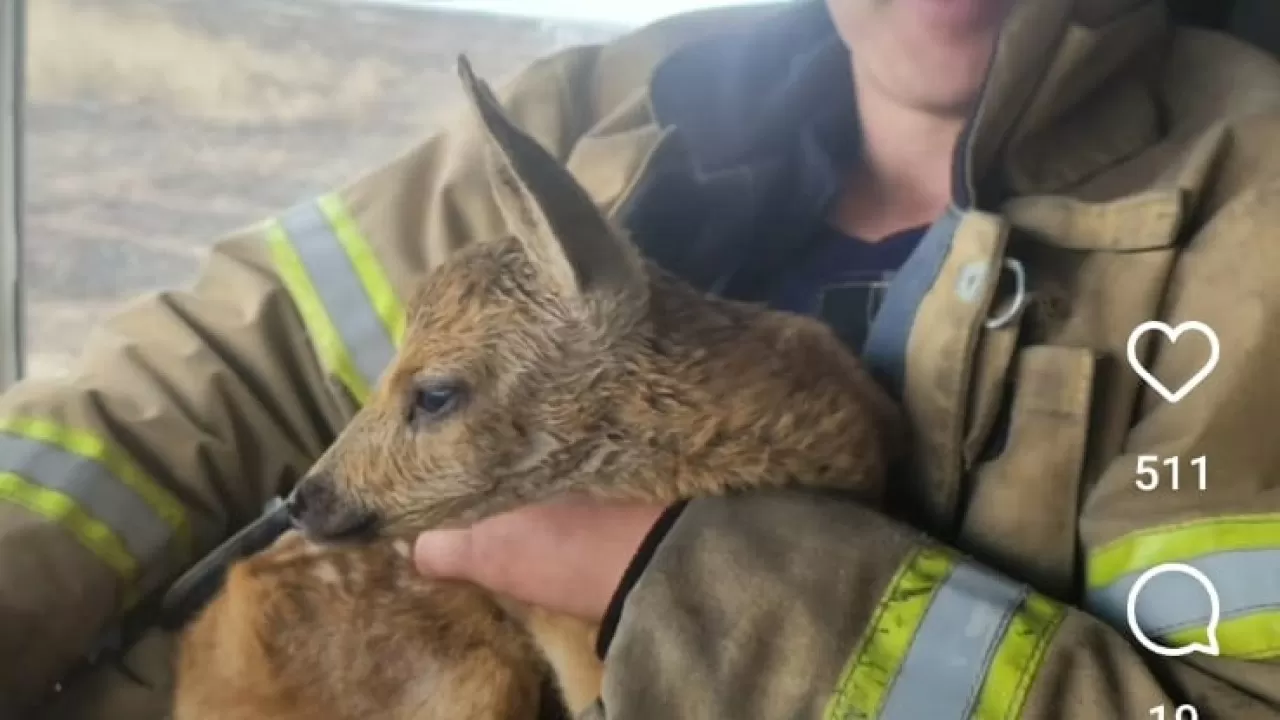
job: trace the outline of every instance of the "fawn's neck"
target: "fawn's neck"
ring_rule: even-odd
[[[832,486],[877,493],[887,459],[892,414],[883,395],[855,359],[826,328],[811,319],[665,288],[654,296],[666,299],[655,306],[654,335],[647,339],[648,352],[635,385],[651,391],[625,413],[627,432],[647,432],[646,444],[660,449],[666,462],[650,469],[644,485],[677,495],[669,500],[746,488],[794,484]]]

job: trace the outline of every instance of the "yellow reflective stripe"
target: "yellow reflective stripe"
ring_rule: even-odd
[[[1212,553],[1280,548],[1280,513],[1248,516],[1224,516],[1147,529],[1129,534],[1107,544],[1088,554],[1088,587],[1099,588],[1108,585],[1128,574],[1171,562],[1182,562]]]
[[[131,459],[100,436],[90,431],[62,425],[45,419],[28,417],[0,418],[0,432],[44,443],[100,465],[122,484],[138,495],[171,530],[178,551],[183,559],[193,558],[194,544],[192,532],[185,508],[170,492],[150,478]]]
[[[278,272],[303,318],[320,359],[326,370],[335,376],[361,406],[367,402],[370,392],[394,357],[405,328],[405,312],[374,251],[337,195],[331,194],[295,206],[267,225],[267,237]]]
[[[980,693],[974,717],[983,720],[1010,720],[1021,717],[1031,685],[1058,628],[1067,615],[1065,607],[1033,592],[1025,600],[1021,611],[1014,616],[994,658]]]
[[[322,213],[329,222],[368,296],[373,308],[393,342],[398,347],[403,337],[405,322],[405,312],[374,253],[338,196],[332,194],[320,197],[317,201]]]
[[[326,312],[297,252],[280,222],[272,220],[266,228],[266,238],[279,274],[302,318],[322,363],[339,379],[359,404],[364,405],[370,393],[369,385],[357,371],[353,360],[343,342],[340,334]]]
[[[1216,517],[1146,529],[1126,535],[1092,552],[1088,558],[1086,604],[1092,613],[1127,632],[1129,598],[1139,578],[1147,571],[1170,562],[1191,566],[1207,577],[1219,599],[1220,619],[1216,634],[1221,656],[1244,659],[1262,659],[1280,656],[1280,626],[1275,625],[1280,613],[1280,514]],[[1177,573],[1155,575],[1135,602],[1134,617],[1146,635],[1168,647],[1182,647],[1196,639],[1206,641],[1211,609],[1206,593],[1197,591],[1195,581]]]
[[[13,473],[0,471],[0,498],[22,507],[68,530],[125,581],[130,583],[138,574],[138,564],[121,540],[109,526],[85,513],[72,498],[62,493],[52,491],[27,481]]]
[[[1269,660],[1280,658],[1280,611],[1271,610],[1220,622],[1215,633],[1222,656],[1245,660]],[[1170,633],[1162,640],[1170,647],[1185,647],[1194,643],[1209,645],[1207,626]]]
[[[107,525],[84,512],[71,497],[29,482],[15,473],[0,471],[0,499],[26,509],[67,531],[119,576],[126,593],[124,604],[126,609],[133,607],[139,598],[134,584],[139,572],[139,566],[119,536]]]
[[[871,620],[860,647],[852,654],[841,675],[836,693],[827,705],[824,716],[828,720],[842,720],[846,718],[870,718],[876,716],[934,596],[954,565],[953,556],[935,548],[922,548],[913,553],[890,582],[888,590]]]
[[[942,547],[922,548],[911,555],[891,581],[863,636],[840,677],[837,689],[824,711],[825,720],[914,720],[931,716],[1004,720],[1019,717],[1048,649],[1067,612],[1063,606]],[[955,662],[956,657],[969,658],[969,662]]]

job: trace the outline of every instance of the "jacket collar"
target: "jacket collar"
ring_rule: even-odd
[[[655,164],[639,184],[623,213],[627,226],[652,259],[702,289],[741,299],[754,299],[763,271],[801,249],[839,186],[844,167],[856,155],[858,138],[847,49],[840,43],[822,2],[807,1],[789,7],[766,21],[684,46],[656,68],[649,90],[650,109],[657,124],[670,131],[668,162]]]
[[[1153,63],[1143,62],[1163,50],[1161,43],[1168,35],[1167,13],[1163,0],[1020,0],[1005,20],[978,104],[957,147],[955,194],[959,206],[994,206],[1010,195],[1060,192],[1154,144],[1161,133],[1151,92]]]
[[[650,101],[654,117],[660,124],[678,127],[693,151],[698,169],[710,174],[790,151],[789,141],[806,118],[829,113],[835,100],[849,102],[852,87],[846,58],[832,64],[835,54],[847,58],[822,0],[805,0],[745,29],[722,34],[684,46],[656,67],[650,87]]]
[[[1166,24],[1162,0],[1019,0],[1006,20],[979,100],[958,146],[954,166],[956,204],[962,207],[991,205],[1010,192],[1044,192],[1062,189],[1151,144],[1158,133],[1154,103],[1139,89],[1135,60],[1157,46]],[[831,107],[833,93],[852,93],[847,69],[833,70],[830,62],[840,42],[823,0],[801,0],[779,10],[777,15],[746,28],[691,43],[672,54],[656,68],[650,87],[650,104],[658,123],[679,128],[699,170],[708,174],[767,163],[793,148],[797,131],[807,119]],[[1066,145],[1054,141],[1057,135],[1071,139]],[[844,72],[844,78],[833,78],[831,72]]]

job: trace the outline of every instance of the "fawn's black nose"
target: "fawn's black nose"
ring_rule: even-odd
[[[338,492],[330,478],[321,472],[307,476],[299,482],[286,501],[289,516],[294,527],[302,531],[310,539],[317,542],[331,542],[370,539],[376,533],[379,515]]]

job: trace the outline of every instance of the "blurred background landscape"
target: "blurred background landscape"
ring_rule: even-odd
[[[604,40],[660,17],[704,7],[770,0],[28,0],[25,256],[26,348],[30,375],[59,373],[81,351],[89,329],[123,301],[149,290],[186,286],[194,277],[204,249],[219,236],[352,179],[399,154],[432,131],[442,114],[460,99],[453,61],[464,50],[484,76],[498,83],[538,57],[565,46]],[[1231,27],[1238,36],[1275,48],[1280,0],[1251,3],[1235,13]],[[1178,0],[1188,6],[1209,0]]]
[[[203,250],[217,237],[347,181],[401,153],[433,129],[439,117],[461,98],[454,71],[455,56],[465,51],[483,76],[499,82],[536,58],[563,46],[607,39],[637,23],[635,16],[616,22],[547,19],[332,0],[33,0],[28,6],[25,282],[27,305],[27,374],[52,375],[64,370],[82,348],[90,327],[122,302],[148,290],[187,286],[196,274]]]

